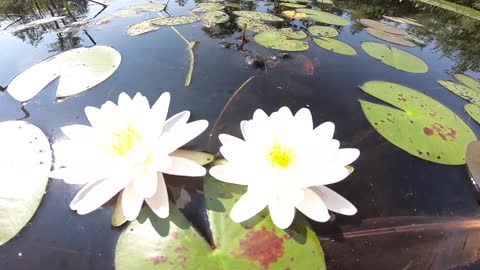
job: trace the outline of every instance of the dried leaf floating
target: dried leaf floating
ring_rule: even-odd
[[[359,22],[365,26],[368,27],[372,28],[385,32],[398,35],[406,35],[408,34],[405,30],[380,22],[368,19],[360,19]]]
[[[418,26],[423,27],[425,26],[411,19],[403,18],[399,17],[395,17],[385,16],[386,15],[382,16],[386,19],[390,20],[395,22],[408,24]]]
[[[273,30],[264,31],[259,33],[255,35],[254,40],[259,44],[265,47],[285,51],[303,51],[308,49],[309,47],[307,42],[298,40],[292,39],[286,36],[279,31]]]
[[[197,5],[198,6],[190,11],[194,12],[202,12],[217,11],[225,9],[225,6],[219,3],[201,3]]]
[[[475,104],[469,103],[464,106],[465,111],[469,114],[469,116],[475,120],[476,122],[480,124],[480,106]],[[480,178],[477,179],[480,180]]]
[[[465,164],[465,152],[469,143],[477,139],[472,130],[453,112],[437,101],[417,91],[401,85],[382,81],[370,81],[360,87],[363,91],[393,106],[380,105],[366,101],[360,101],[364,113],[371,125],[386,139],[396,146],[417,157],[437,163],[449,165],[458,165]]]
[[[9,121],[0,123],[0,133],[3,137],[0,141],[1,154],[0,159],[0,243],[1,246],[15,236],[29,221],[36,211],[45,192],[49,176],[52,159],[49,141],[40,129],[33,125],[23,121]]]
[[[416,45],[415,44],[405,39],[404,36],[398,35],[393,34],[386,32],[373,28],[367,27],[367,32],[371,35],[379,39],[396,44],[409,47],[413,47]]]
[[[317,10],[309,9],[297,9],[296,12],[303,13],[307,14],[309,19],[319,22],[327,24],[329,24],[341,26],[345,26],[350,25],[350,21],[342,17],[329,13]]]
[[[363,42],[361,45],[363,50],[369,55],[385,64],[397,69],[407,72],[414,73],[426,73],[428,70],[428,66],[422,60],[415,56],[411,54],[397,48],[393,47],[389,47],[383,44],[374,42]]]
[[[337,30],[331,27],[323,26],[319,26],[315,25],[307,28],[307,30],[312,36],[317,37],[327,37],[331,38],[335,37],[339,34]]]
[[[267,13],[260,12],[254,11],[235,11],[232,13],[236,15],[236,16],[248,18],[258,20],[273,22],[282,22],[285,21],[281,18],[277,16]]]
[[[77,94],[86,91],[99,84],[110,77],[116,70],[120,64],[121,60],[121,56],[119,52],[110,47],[102,46],[95,46],[88,48],[79,48],[68,51],[49,58],[31,67],[18,75],[12,80],[7,89],[8,93],[15,99],[21,102],[24,102],[32,98],[51,82],[60,76],[56,96],[60,98]]]
[[[313,39],[314,43],[320,47],[325,49],[339,54],[348,55],[355,55],[357,54],[356,50],[349,45],[343,42],[330,38],[324,37],[320,37],[322,38],[315,38]]]
[[[309,16],[305,13],[300,13],[293,11],[283,11],[282,14],[284,16],[287,18],[292,19],[307,19],[308,17]]]

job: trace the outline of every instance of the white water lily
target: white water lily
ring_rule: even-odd
[[[230,215],[233,221],[239,223],[247,220],[255,215],[268,206],[271,217],[276,226],[283,229],[288,228],[293,221],[297,209],[313,220],[321,222],[329,221],[329,210],[346,215],[354,215],[357,210],[352,204],[340,195],[324,185],[336,183],[346,178],[350,174],[345,167],[357,159],[359,155],[359,150],[351,148],[339,149],[340,143],[333,138],[334,124],[330,122],[326,122],[314,129],[310,111],[305,108],[300,109],[294,116],[288,107],[282,107],[278,112],[274,112],[269,116],[263,111],[259,109],[255,111],[252,120],[242,121],[240,125],[244,140],[225,134],[219,136],[222,146],[220,150],[223,156],[228,160],[227,164],[215,166],[210,169],[210,175],[224,182],[243,185],[248,185],[248,190],[238,201],[232,209]]]
[[[61,128],[62,132],[70,139],[57,142],[53,146],[55,158],[55,169],[50,173],[52,178],[61,179],[70,184],[86,184],[76,195],[70,205],[71,209],[83,215],[91,212],[100,207],[123,189],[121,206],[127,220],[134,220],[138,215],[144,200],[159,217],[164,218],[169,215],[169,201],[163,173],[174,175],[190,176],[194,177],[203,176],[206,172],[205,168],[188,159],[174,156],[176,150],[196,137],[208,127],[206,119],[187,123],[190,113],[186,111],[177,114],[166,120],[170,99],[169,93],[163,93],[151,108],[147,99],[138,92],[132,100],[126,93],[120,93],[117,105],[110,101],[106,102],[101,108],[86,107],[85,112],[91,126],[81,125],[72,125]]]

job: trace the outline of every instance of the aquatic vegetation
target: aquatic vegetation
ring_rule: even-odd
[[[75,95],[88,90],[94,87],[109,78],[117,69],[121,61],[121,57],[120,53],[111,47],[101,46],[96,46],[89,48],[80,48],[67,51],[49,58],[29,68],[21,73],[12,80],[7,89],[8,93],[15,99],[22,102],[29,100],[37,94],[52,81],[59,77],[58,85],[56,95],[59,98]]]
[[[315,25],[307,28],[307,30],[312,36],[317,37],[327,37],[331,38],[335,37],[339,34],[337,30],[331,27],[323,26],[319,26]]]
[[[249,18],[245,17],[238,17],[237,20],[237,24],[242,30],[245,25],[247,26],[247,30],[249,30],[256,33],[270,30],[274,30],[276,29],[272,26],[268,25],[259,20]]]
[[[407,18],[397,17],[393,17],[384,15],[383,17],[386,19],[396,22],[401,23],[408,24],[421,27],[423,27],[425,26],[419,23],[415,20]]]
[[[157,26],[171,26],[187,24],[194,23],[200,20],[197,17],[193,16],[173,16],[171,17],[162,17],[156,18],[151,20],[150,23]]]
[[[234,13],[236,16],[248,18],[252,19],[265,21],[272,22],[281,22],[285,21],[283,19],[279,17],[268,13],[253,11],[233,11],[233,15]]]
[[[307,19],[308,17],[309,16],[305,13],[300,13],[293,11],[283,11],[282,14],[284,16],[287,18],[292,19]]]
[[[138,16],[143,12],[160,12],[165,10],[166,6],[165,4],[157,4],[149,3],[151,4],[134,5],[125,7],[115,10],[112,14],[113,17],[134,17]]]
[[[474,90],[476,90],[480,92],[480,82],[476,80],[475,79],[463,74],[454,74],[455,79],[456,79],[463,84],[468,87]]]
[[[357,53],[355,49],[349,45],[345,43],[331,38],[325,37],[321,37],[319,38],[315,38],[313,39],[314,43],[318,45],[320,47],[325,49],[339,54],[348,55],[356,55]]]
[[[5,30],[8,32],[13,33],[19,32],[33,27],[34,27],[49,23],[56,21],[61,20],[65,18],[65,16],[53,16],[55,17],[51,17],[35,20],[30,22],[22,25],[17,26],[13,28]]]
[[[127,34],[131,36],[136,36],[154,31],[160,29],[160,26],[156,25],[152,23],[154,21],[158,19],[156,18],[152,18],[154,19],[150,19],[142,21],[141,22],[130,25],[128,29],[127,30]]]
[[[384,32],[389,33],[396,35],[407,35],[408,33],[404,30],[387,24],[369,19],[360,19],[359,22],[363,25],[367,27],[373,28]]]
[[[397,35],[386,32],[373,28],[367,27],[367,32],[371,35],[379,39],[396,44],[409,47],[413,47],[417,45],[407,40],[401,35]]]
[[[279,5],[283,7],[294,8],[305,8],[306,6],[302,4],[294,3],[280,3]]]
[[[309,19],[322,23],[335,25],[342,26],[346,26],[352,24],[348,20],[342,17],[329,13],[318,10],[301,8],[303,9],[297,9],[296,12],[303,13],[307,14]]]
[[[388,141],[407,152],[417,157],[437,163],[449,165],[458,165],[465,164],[465,152],[469,143],[478,139],[470,128],[460,117],[439,102],[413,89],[398,84],[381,81],[370,81],[359,87],[365,92],[391,105],[387,106],[361,100],[360,104],[365,115],[372,126]]]
[[[229,21],[229,16],[225,13],[221,11],[210,11],[212,12],[207,12],[201,15],[202,19],[212,23],[223,23]]]
[[[2,150],[0,158],[1,167],[0,172],[0,245],[2,245],[11,239],[27,224],[34,214],[39,206],[46,189],[52,158],[49,141],[44,134],[38,127],[23,121],[7,121],[0,123],[0,133],[2,137],[0,141],[0,146]]]
[[[407,72],[414,73],[425,73],[428,71],[428,67],[424,61],[413,55],[397,48],[393,47],[389,47],[383,44],[374,42],[363,42],[361,45],[363,50],[369,55],[385,64],[397,69]]]
[[[417,44],[418,45],[422,46],[426,45],[425,41],[424,41],[421,39],[413,35],[409,34],[404,36],[403,35],[403,39],[410,41]]]
[[[289,38],[294,39],[303,39],[307,37],[307,35],[304,31],[300,30],[298,31],[294,31],[290,28],[282,28],[277,30],[283,35]]]
[[[225,9],[225,7],[223,4],[217,3],[199,3],[196,8],[195,8],[190,11],[195,12],[202,12],[217,11]]]
[[[279,31],[275,30],[269,30],[258,33],[253,39],[259,44],[268,48],[285,51],[303,51],[309,48],[308,42],[298,40],[290,38],[284,34]]]
[[[457,83],[450,81],[442,80],[438,80],[438,83],[444,87],[458,96],[462,98],[475,104],[480,105],[480,91],[478,91],[467,86],[463,84]]]
[[[480,106],[476,104],[469,103],[464,106],[465,111],[469,114],[469,116],[473,119],[478,123],[480,124]],[[478,178],[479,179],[480,181],[480,178]]]

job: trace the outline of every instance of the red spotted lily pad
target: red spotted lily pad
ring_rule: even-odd
[[[244,223],[240,224],[235,223],[227,216],[235,202],[246,189],[240,186],[228,184],[206,177],[204,188],[206,199],[207,210],[213,236],[213,247],[197,232],[180,212],[172,205],[169,219],[161,219],[157,217],[148,209],[144,209],[138,220],[130,224],[119,238],[116,249],[115,258],[115,266],[117,270],[130,270],[134,269],[151,270],[159,270],[176,269],[180,270],[201,269],[223,270],[232,269],[238,270],[291,269],[326,269],[323,251],[315,234],[302,220],[286,230],[276,228],[270,218],[259,215]]]
[[[382,81],[370,81],[360,87],[363,91],[393,106],[381,105],[365,101],[360,101],[362,109],[368,120],[377,131],[386,139],[398,147],[417,157],[434,162],[449,165],[456,165],[465,164],[465,152],[469,143],[477,139],[472,130],[456,114],[440,103],[429,97],[417,91],[401,85]]]

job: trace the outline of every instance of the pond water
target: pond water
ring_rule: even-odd
[[[450,166],[438,164],[414,157],[386,140],[371,125],[363,114],[358,100],[378,101],[358,88],[364,83],[373,80],[382,80],[401,84],[422,92],[443,104],[459,115],[476,134],[480,136],[480,127],[464,110],[465,101],[442,87],[436,80],[452,80],[453,73],[462,73],[478,79],[480,75],[480,21],[432,6],[407,1],[335,0],[335,7],[328,4],[312,4],[325,11],[339,15],[353,22],[350,26],[337,26],[338,39],[352,46],[358,53],[355,57],[336,54],[321,48],[310,42],[309,50],[283,55],[254,43],[252,32],[247,32],[250,41],[244,45],[244,51],[224,47],[228,43],[241,44],[242,31],[235,22],[232,7],[225,10],[231,19],[225,23],[207,27],[200,22],[175,27],[190,41],[199,41],[195,51],[195,65],[191,85],[185,88],[184,83],[190,61],[185,43],[169,26],[138,36],[129,36],[126,31],[130,25],[158,15],[153,12],[144,12],[136,17],[111,19],[108,23],[90,26],[67,33],[56,33],[60,29],[75,21],[111,16],[116,9],[144,2],[112,0],[105,5],[91,1],[75,1],[68,4],[72,15],[60,20],[14,33],[0,33],[0,87],[4,89],[17,74],[48,57],[74,48],[101,45],[111,46],[122,54],[122,64],[109,79],[90,90],[58,102],[55,97],[56,80],[27,103],[16,102],[6,91],[0,92],[0,121],[22,119],[39,126],[52,142],[61,136],[59,127],[78,122],[88,124],[83,109],[87,106],[99,106],[108,100],[116,100],[121,91],[132,95],[139,91],[153,103],[165,90],[172,93],[170,115],[185,109],[191,110],[193,119],[207,119],[210,124],[206,132],[187,147],[218,154],[218,133],[228,133],[240,137],[239,121],[250,118],[256,108],[263,108],[268,114],[285,105],[295,111],[305,106],[311,109],[315,125],[329,120],[336,124],[335,136],[343,147],[359,148],[362,156],[354,163],[355,171],[347,180],[331,186],[360,209],[353,217],[337,215],[332,223],[311,223],[324,248],[328,269],[480,269],[480,210],[465,166]],[[114,269],[114,247],[123,227],[111,229],[112,203],[86,216],[80,216],[68,208],[68,204],[80,187],[68,185],[59,180],[50,180],[44,199],[31,222],[15,239],[0,247],[0,270],[40,269]],[[401,27],[425,41],[426,45],[409,48],[386,43],[370,35],[357,20],[363,18],[381,20],[383,15],[413,18],[426,27],[402,24]],[[66,15],[63,1],[40,1],[0,1],[0,29],[45,17]],[[429,71],[423,74],[407,73],[380,63],[362,50],[361,45],[365,41],[375,41],[398,47],[419,57],[427,63]],[[192,200],[183,211],[202,232],[207,233],[202,208],[201,183],[172,177],[166,181],[175,195],[181,187],[192,193]],[[230,0],[229,3],[239,3],[242,10],[254,10],[278,14],[287,9],[268,1],[248,1]],[[175,0],[168,4],[167,13],[173,16],[186,15],[201,1]],[[313,24],[296,20],[276,25],[303,29]],[[254,57],[269,59],[264,67],[249,63]],[[247,84],[238,91],[239,87],[251,77]]]

